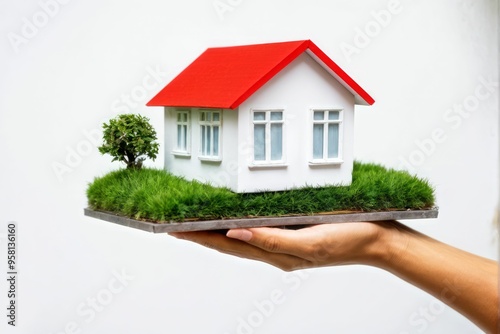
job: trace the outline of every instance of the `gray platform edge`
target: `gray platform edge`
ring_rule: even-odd
[[[206,221],[161,223],[161,224],[141,221],[107,212],[97,211],[87,208],[84,209],[84,214],[87,216],[113,223],[154,233],[183,232],[205,230],[214,230],[235,228],[273,226],[306,225],[348,222],[371,221],[394,220],[438,218],[438,207],[430,209],[424,210],[390,211],[370,212],[323,215],[303,216],[277,217],[265,217],[259,218],[237,219],[210,220]]]

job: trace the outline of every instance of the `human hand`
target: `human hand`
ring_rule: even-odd
[[[229,230],[226,235],[211,231],[169,233],[178,238],[192,241],[221,252],[245,258],[262,261],[287,271],[306,268],[348,264],[365,264],[379,267],[426,291],[466,316],[488,333],[497,333],[498,307],[498,265],[494,260],[486,259],[450,246],[411,229],[395,221],[374,222],[359,222],[316,225],[297,230],[290,230],[275,228],[253,228]]]
[[[361,264],[376,265],[388,256],[387,240],[389,231],[394,229],[399,223],[391,221],[374,223],[364,222],[327,224],[316,225],[296,230],[263,227],[257,228],[235,229],[229,230],[226,235],[215,232],[206,231],[170,233],[174,237],[191,241],[216,250],[220,252],[237,256],[244,258],[262,261],[287,271],[306,268],[319,267],[346,264]]]

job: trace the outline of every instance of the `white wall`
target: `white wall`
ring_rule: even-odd
[[[175,108],[165,108],[164,133],[163,149],[160,153],[165,160],[164,168],[175,175],[182,176],[189,180],[197,180],[201,182],[209,183],[215,186],[224,186],[235,190],[237,186],[238,167],[237,163],[238,151],[238,135],[237,131],[238,121],[238,110],[220,109],[222,118],[221,137],[221,161],[203,161],[199,159],[201,148],[201,140],[199,120],[199,108],[182,108],[190,111],[190,132],[189,136],[190,146],[190,155],[178,155],[173,154],[177,144],[177,130],[176,113]]]
[[[491,258],[497,259],[497,228],[493,221],[498,202],[498,86],[484,82],[498,82],[498,6],[495,0],[390,1],[382,0],[287,0],[97,1],[71,1],[31,0],[0,2],[0,145],[3,159],[0,168],[0,268],[5,272],[5,228],[7,221],[19,222],[19,320],[17,329],[6,328],[3,310],[0,325],[1,333],[196,333],[235,334],[244,320],[259,326],[246,329],[248,333],[413,333],[481,333],[468,321],[427,295],[387,273],[375,269],[357,266],[322,269],[285,274],[264,264],[234,258],[165,236],[152,235],[84,217],[82,210],[86,205],[85,188],[93,178],[119,166],[97,152],[100,123],[119,112],[138,112],[149,117],[163,138],[163,108],[145,108],[146,101],[209,46],[253,43],[310,38],[376,98],[375,106],[356,108],[355,157],[396,167],[402,165],[435,184],[440,213],[440,219],[405,222],[415,229],[463,249]],[[0,305],[6,302],[6,280],[0,280]],[[123,270],[131,277],[118,286],[114,276]],[[263,301],[282,294],[270,308],[262,310]],[[19,34],[17,47],[8,41],[10,34]],[[146,165],[162,168],[162,157]],[[95,297],[101,300],[95,311],[90,305]],[[27,26],[35,19],[40,28]]]
[[[281,190],[310,185],[314,186],[339,183],[350,184],[353,158],[354,96],[307,54],[303,53],[249,98],[240,105],[239,112],[238,136],[240,145],[249,149],[239,151],[239,166],[238,192],[253,192],[265,190]],[[253,128],[251,116],[251,109],[265,110],[272,109],[282,109],[284,114],[283,150],[286,168],[249,168],[253,163]],[[342,156],[344,163],[334,165],[310,167],[309,162],[312,158],[312,109],[328,109],[330,108],[341,109],[343,117]]]

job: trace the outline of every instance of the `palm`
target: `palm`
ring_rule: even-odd
[[[384,223],[378,224],[362,222],[352,223],[326,224],[312,226],[298,230],[287,230],[275,228],[251,228],[247,230],[253,234],[250,241],[234,240],[234,236],[238,231],[228,233],[232,238],[212,232],[194,232],[175,234],[175,236],[196,242],[224,253],[265,262],[286,270],[323,266],[345,264],[361,263],[370,264],[369,252],[375,243]]]

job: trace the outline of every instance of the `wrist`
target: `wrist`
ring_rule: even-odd
[[[377,223],[378,229],[377,237],[369,249],[369,264],[378,267],[382,269],[389,270],[395,266],[402,258],[408,248],[411,232],[412,230],[396,221],[389,221]]]

